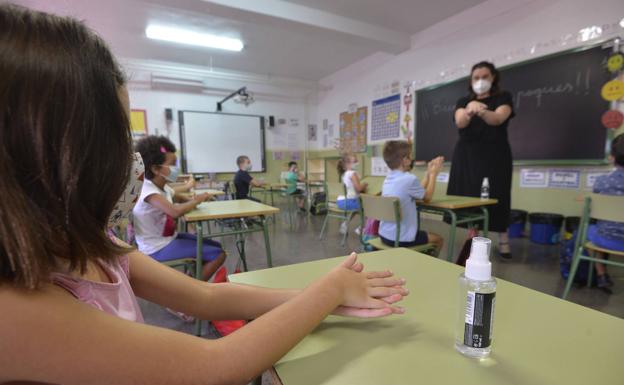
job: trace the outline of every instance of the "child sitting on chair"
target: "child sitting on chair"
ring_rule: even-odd
[[[594,193],[610,195],[624,195],[624,134],[621,134],[612,141],[610,158],[613,162],[616,168],[614,171],[607,175],[601,176],[596,179],[593,189]],[[587,239],[599,247],[624,252],[624,223],[613,222],[609,221],[599,221],[594,225],[590,225],[588,229]],[[606,266],[601,263],[596,263],[597,282],[597,286],[602,289],[607,289],[614,285],[606,270]],[[604,253],[596,252],[596,257],[604,259],[607,255]]]
[[[176,219],[193,210],[201,203],[209,198],[209,194],[200,194],[189,200],[178,204],[173,203],[175,192],[166,182],[175,182],[179,170],[176,166],[176,148],[170,140],[162,136],[149,136],[138,141],[135,150],[141,154],[145,167],[145,178],[139,199],[133,210],[133,220],[135,235],[139,250],[161,262],[185,258],[193,258],[196,254],[197,240],[195,235],[176,232]],[[225,259],[225,253],[219,243],[205,238],[203,242],[203,280],[208,280],[223,263]]]
[[[305,211],[304,200],[304,191],[296,186],[298,182],[304,182],[305,180],[298,170],[297,162],[293,161],[288,163],[289,170],[286,176],[285,182],[287,186],[286,191],[287,194],[295,196],[296,201],[298,206],[300,210]]]
[[[410,158],[411,146],[408,141],[392,140],[385,143],[383,150],[383,156],[384,160],[391,171],[384,180],[382,191],[382,196],[396,197],[400,199],[401,213],[399,247],[410,247],[430,243],[434,244],[438,253],[443,245],[442,237],[434,233],[419,230],[418,215],[416,205],[416,200],[430,201],[433,195],[437,176],[444,162],[444,157],[438,157],[429,162],[425,179],[421,185],[418,178],[410,172],[412,170],[414,161]],[[381,221],[379,228],[380,239],[385,245],[394,246],[396,235],[396,223]]]
[[[237,156],[237,165],[239,169],[236,173],[234,179],[234,183],[236,190],[236,199],[249,199],[257,202],[261,202],[259,200],[253,197],[249,196],[250,187],[261,187],[264,183],[253,178],[248,172],[252,170],[252,166],[250,158],[245,155]]]
[[[337,171],[346,191],[346,196],[338,197],[336,203],[339,208],[343,210],[359,210],[359,195],[367,190],[368,184],[366,183],[361,183],[358,173],[359,164],[356,157],[351,154],[345,154],[338,162],[337,167]],[[340,225],[340,234],[346,234],[348,230],[348,225],[355,212],[350,215],[348,220],[346,220]],[[355,233],[359,233],[360,229],[358,227]]]

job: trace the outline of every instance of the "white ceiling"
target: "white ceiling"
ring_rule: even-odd
[[[316,8],[328,12],[403,32],[412,35],[434,24],[466,9],[475,6],[484,0],[440,0],[436,1],[408,0],[292,0],[285,0],[289,2]]]
[[[485,0],[385,0],[213,0],[111,0],[107,1],[87,0],[15,0],[18,4],[58,14],[71,15],[83,20],[107,41],[119,57],[212,67],[220,69],[316,81],[369,55],[380,51],[398,53],[408,49],[411,35],[466,9],[473,7]],[[143,35],[148,22],[194,29],[201,31],[240,38],[244,41],[245,49],[238,53],[185,46],[149,40]]]

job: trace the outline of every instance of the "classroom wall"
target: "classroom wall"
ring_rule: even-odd
[[[402,92],[404,83],[413,82],[417,89],[452,80],[467,75],[471,65],[480,60],[489,59],[499,66],[525,60],[616,36],[624,36],[624,27],[619,25],[624,16],[624,0],[605,0],[594,2],[583,0],[554,1],[550,0],[489,0],[413,36],[411,49],[399,55],[378,53],[322,79],[319,85],[317,123],[321,126],[324,119],[335,126],[334,137],[338,136],[337,124],[340,112],[348,110],[348,105],[369,106],[369,120],[371,100],[390,94],[392,83],[400,83]],[[584,192],[586,173],[597,168],[582,168],[581,188],[577,190],[545,189],[528,189],[519,187],[519,167],[514,167],[512,206],[530,211],[558,212],[567,215],[578,215],[581,209],[577,197]],[[581,29],[597,25],[602,31],[601,36],[583,43]],[[309,144],[311,149],[317,151],[326,150],[320,134],[318,140]],[[441,194],[446,191],[446,184],[439,183],[436,193]]]
[[[266,163],[266,173],[254,173],[254,177],[263,178],[270,181],[278,181],[280,172],[287,169],[286,165],[295,152],[303,159],[306,146],[307,125],[311,120],[310,115],[314,109],[314,103],[309,103],[309,94],[315,89],[312,84],[285,81],[281,83],[265,82],[252,75],[247,75],[248,79],[213,79],[205,72],[193,73],[193,78],[205,82],[205,87],[190,87],[183,84],[189,75],[180,73],[185,68],[170,66],[169,70],[159,67],[157,77],[169,79],[172,83],[164,86],[153,82],[155,72],[147,63],[124,63],[130,77],[129,84],[130,104],[132,109],[145,109],[147,114],[148,134],[164,135],[170,138],[179,149],[180,145],[178,118],[178,110],[215,111],[217,102],[230,92],[246,85],[255,95],[255,102],[246,107],[231,100],[223,105],[223,112],[269,116],[274,115],[276,122],[285,118],[286,125],[273,128],[269,127],[268,119],[265,123]],[[165,117],[165,108],[173,108],[173,121],[168,123]],[[219,179],[226,180],[232,178],[232,174],[218,174]],[[282,159],[273,159],[276,152],[281,154]],[[288,136],[281,141],[275,139]],[[236,159],[231,159],[234,166]],[[278,145],[280,141],[286,145]],[[261,165],[255,165],[256,170]]]

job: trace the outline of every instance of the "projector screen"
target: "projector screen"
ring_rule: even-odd
[[[182,168],[185,173],[194,173],[198,174],[236,172],[238,168],[235,159],[242,154],[249,157],[254,167],[253,171],[265,171],[265,161],[264,120],[263,116],[191,111],[179,111],[180,136],[182,156]]]

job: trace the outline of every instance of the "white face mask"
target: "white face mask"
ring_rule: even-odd
[[[130,178],[122,195],[115,206],[109,218],[108,226],[111,227],[118,225],[121,220],[127,218],[132,211],[140,195],[144,178],[144,165],[140,153],[136,152],[132,157],[133,163]]]
[[[245,168],[246,171],[252,171],[252,164],[248,164]]]
[[[176,182],[180,172],[178,167],[176,166],[170,166],[172,165],[168,166],[170,173],[166,176],[164,176],[166,180],[172,183],[174,183]]]
[[[472,83],[472,88],[475,93],[475,94],[480,95],[487,93],[491,88],[492,85],[491,82],[485,79],[480,79]]]

